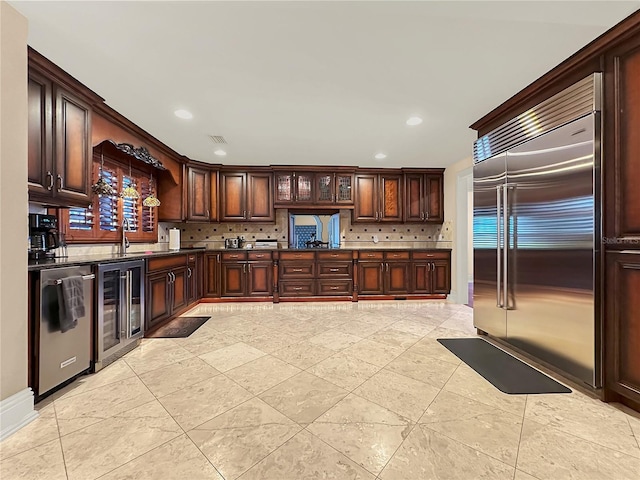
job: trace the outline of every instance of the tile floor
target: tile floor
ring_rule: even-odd
[[[436,338],[474,335],[470,308],[444,302],[415,302],[305,303],[301,304],[203,304],[190,311],[190,315],[211,315],[211,319],[188,339],[145,339],[141,346],[96,375],[84,377],[39,405],[40,418],[0,444],[0,478],[37,480],[146,479],[336,480],[359,479],[404,480],[441,479],[595,479],[640,479],[640,416],[615,405],[607,405],[584,394],[511,396],[502,394],[436,342]]]

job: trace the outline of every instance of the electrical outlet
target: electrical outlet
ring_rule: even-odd
[[[240,239],[243,241],[245,241],[245,236],[244,235],[240,235]]]

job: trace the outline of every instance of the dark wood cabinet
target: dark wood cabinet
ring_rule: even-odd
[[[610,241],[606,248],[636,248],[640,240],[640,190],[636,184],[640,175],[640,138],[638,134],[640,128],[640,35],[636,35],[613,49],[605,56],[605,112],[607,120],[604,124],[604,137],[610,140],[603,143],[605,161],[609,164],[603,168],[607,182],[606,197],[607,207],[605,221],[606,236]]]
[[[202,290],[203,280],[202,266],[203,262],[203,258],[202,254],[194,254],[188,255],[187,274],[187,303],[190,305],[202,298],[203,294]]]
[[[190,282],[188,270],[188,255],[174,255],[170,256],[153,258],[147,261],[146,289],[146,314],[145,331],[153,330],[173,316],[178,314],[189,305],[189,286]]]
[[[203,297],[212,298],[220,297],[220,253],[209,253],[204,255],[204,267],[203,290]]]
[[[371,261],[369,262],[359,262],[358,267],[358,277],[359,285],[358,293],[361,295],[384,295],[384,262],[380,261]]]
[[[404,223],[436,223],[441,224],[444,220],[444,216],[443,169],[436,169],[421,171],[412,169],[404,174],[405,193],[404,218]]]
[[[402,207],[403,201],[403,178],[401,174],[391,173],[379,173],[357,172],[354,179],[355,193],[353,223],[393,222],[400,223],[403,219]]]
[[[224,222],[273,222],[275,218],[275,212],[273,204],[273,175],[270,171],[244,172],[238,172],[222,171],[220,175],[220,220]]]
[[[290,208],[294,206],[308,207],[313,206],[333,206],[348,207],[354,204],[353,183],[354,174],[350,172],[320,171],[276,171],[274,175],[275,179],[275,208]]]
[[[236,253],[226,252],[222,253],[220,267],[220,293],[222,297],[250,297],[254,296],[263,297],[273,295],[273,265],[270,252],[246,252],[242,251]]]
[[[187,166],[187,220],[206,222],[211,220],[211,172],[208,170]]]
[[[451,287],[451,278],[450,274],[451,266],[450,251],[444,251],[436,252],[432,251],[412,251],[413,259],[411,269],[411,282],[412,280],[411,292],[415,294],[449,294]]]
[[[55,206],[80,206],[85,207],[90,203],[91,167],[92,152],[91,143],[91,126],[92,110],[89,104],[56,83],[49,80],[47,76],[30,67],[28,90],[28,176],[29,200]]]
[[[640,314],[640,250],[621,252],[607,252],[606,311],[607,320],[605,324],[605,399],[613,401],[620,401],[631,404],[635,409],[640,408]]]
[[[296,251],[280,252],[279,257],[279,287],[281,297],[320,296],[353,296],[353,251],[345,250],[336,251],[330,250],[327,251]]]

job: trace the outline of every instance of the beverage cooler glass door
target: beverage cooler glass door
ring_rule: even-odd
[[[116,267],[115,269],[99,272],[99,300],[98,309],[99,327],[101,334],[99,337],[99,355],[101,357],[106,352],[120,344],[121,338],[120,330],[122,302],[121,277],[121,269]]]
[[[128,337],[133,337],[142,333],[143,329],[143,311],[144,299],[142,282],[144,282],[143,265],[130,267],[126,272],[128,277],[127,282],[128,287],[127,292],[128,297],[127,301],[128,309]]]

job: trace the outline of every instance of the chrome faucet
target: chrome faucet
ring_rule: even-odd
[[[122,255],[126,254],[126,249],[130,247],[130,243],[126,236],[126,231],[130,229],[130,225],[129,221],[127,217],[124,217],[123,220],[121,227],[122,229],[122,238],[120,254]]]

